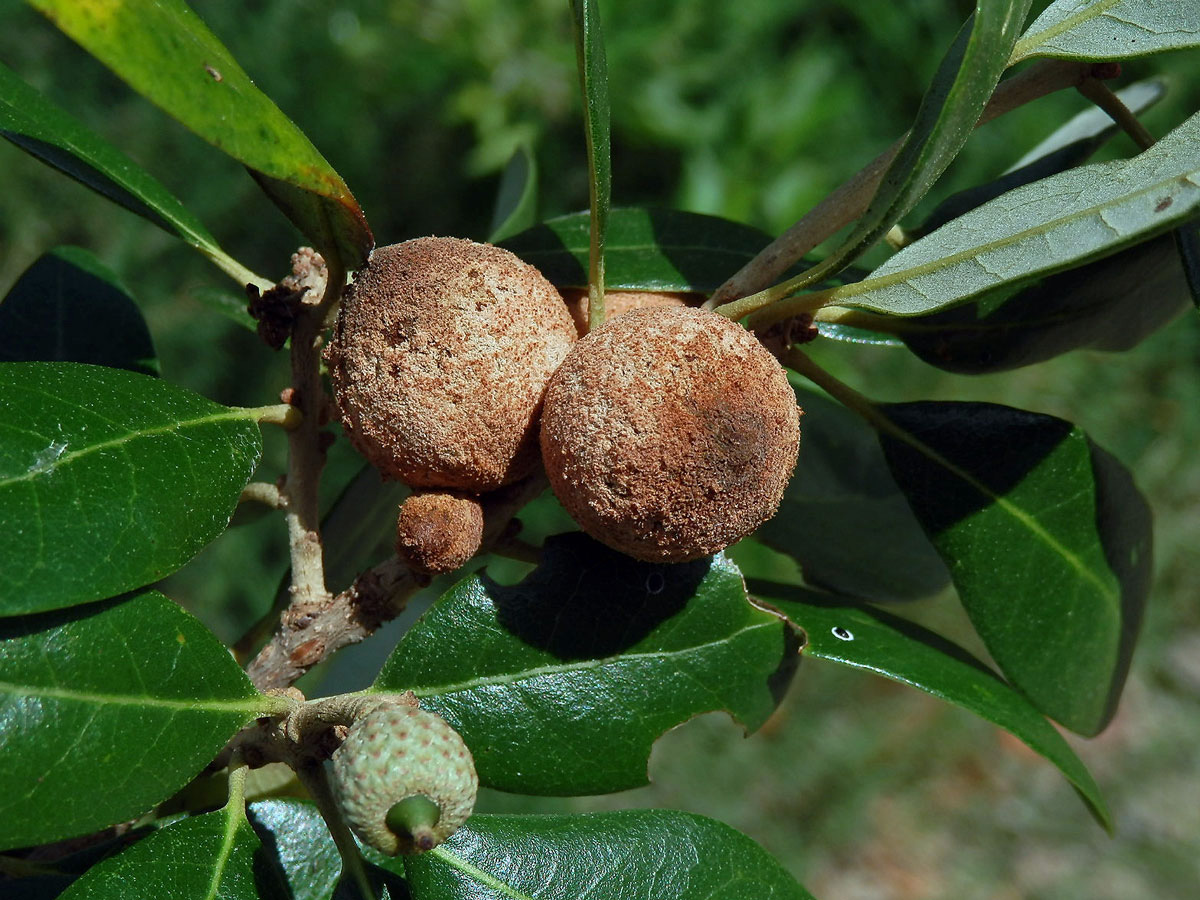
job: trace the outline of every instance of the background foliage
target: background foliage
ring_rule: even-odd
[[[1057,771],[992,726],[915,691],[808,658],[784,707],[762,735],[746,742],[724,716],[703,718],[665,737],[654,754],[654,786],[607,797],[544,801],[487,793],[479,809],[492,812],[594,810],[664,805],[712,816],[746,832],[778,857],[817,897],[1080,897],[1183,896],[1200,878],[1200,807],[1190,801],[1200,770],[1193,749],[1200,741],[1200,564],[1200,471],[1188,462],[1200,436],[1200,324],[1190,315],[1119,358],[1085,351],[1000,376],[950,377],[889,347],[816,346],[813,354],[837,375],[881,400],[946,399],[1002,402],[1070,419],[1133,468],[1156,513],[1156,583],[1119,718],[1098,740],[1076,743],[1114,810],[1118,837],[1111,843],[1086,815]],[[585,208],[587,185],[569,21],[559,0],[496,4],[480,0],[355,0],[332,6],[307,0],[230,4],[198,0],[193,5],[261,87],[316,142],[361,201],[382,244],[428,233],[484,236],[501,169],[516,146],[529,143],[542,170],[541,216]],[[614,0],[604,5],[612,104],[615,203],[656,203],[724,215],[777,232],[906,128],[939,56],[972,4],[939,0],[847,4],[726,0],[701,5]],[[3,147],[0,205],[0,291],[51,245],[75,242],[115,271],[146,312],[164,376],[226,404],[259,406],[286,382],[282,357],[264,371],[258,339],[200,305],[198,294],[222,278],[189,249],[12,148]],[[241,168],[153,109],[24,5],[7,5],[0,15],[0,59],[158,176],[238,259],[269,276],[280,276],[298,239]],[[239,620],[263,612],[287,560],[276,522],[266,520],[234,528],[164,589],[227,639],[237,637]],[[912,221],[952,191],[995,176],[1086,102],[1062,93],[1004,118],[977,135]],[[1162,71],[1178,73],[1167,99],[1144,118],[1155,135],[1200,106],[1195,53],[1127,63],[1127,80]],[[321,691],[364,687],[391,647],[385,635],[334,662]],[[959,635],[968,634],[952,604],[898,610]],[[336,494],[356,465],[341,441],[323,489]],[[273,478],[282,469],[283,441],[271,433],[259,477]],[[1129,154],[1130,144],[1118,137],[1104,155]],[[419,600],[397,629],[424,607]]]

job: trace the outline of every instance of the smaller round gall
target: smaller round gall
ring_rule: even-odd
[[[783,370],[750,332],[716,313],[690,308],[650,308],[627,311],[579,341],[552,378],[544,402],[540,435],[544,464],[554,493],[585,532],[611,547],[639,559],[654,562],[682,562],[712,554],[750,534],[776,512],[798,456],[800,410]]]
[[[454,571],[466,564],[480,549],[484,521],[483,510],[477,497],[449,491],[427,491],[412,494],[401,505],[398,517],[396,546],[397,554],[414,570],[427,574],[440,574]]]
[[[534,268],[502,248],[455,238],[426,237],[376,249],[346,294],[326,356],[340,419],[354,446],[385,475],[416,487],[450,488],[479,494],[518,480],[537,468],[537,418],[546,384],[578,336],[559,292]]]

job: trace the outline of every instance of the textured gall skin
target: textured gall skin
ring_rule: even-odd
[[[483,510],[477,497],[448,491],[431,491],[414,493],[401,504],[398,518],[396,548],[398,555],[415,570],[427,574],[438,574],[451,572],[466,564],[480,548],[484,522]]]
[[[541,445],[547,474],[556,496],[587,533],[617,550],[648,562],[681,562],[712,554],[748,535],[775,513],[798,456],[800,412],[783,370],[751,333],[718,314],[692,308],[647,308],[628,311],[579,341],[552,379],[546,393],[541,426]]]
[[[327,355],[335,399],[342,422],[355,447],[385,475],[418,487],[443,487],[481,493],[520,479],[537,467],[537,417],[546,383],[577,338],[575,327],[558,292],[538,271],[504,249],[455,238],[427,237],[376,249],[347,292]]]

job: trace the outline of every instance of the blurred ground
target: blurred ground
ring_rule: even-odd
[[[711,815],[744,830],[770,849],[822,900],[1192,897],[1200,883],[1200,558],[1200,470],[1190,459],[1200,440],[1200,324],[1191,313],[1126,355],[1079,353],[1006,375],[971,379],[944,375],[899,350],[834,345],[820,349],[822,361],[847,381],[878,399],[981,399],[1030,408],[1072,419],[1132,468],[1156,513],[1157,581],[1118,721],[1095,741],[1075,741],[1116,811],[1117,835],[1106,838],[1052,767],[988,724],[907,688],[809,659],[775,721],[749,741],[723,716],[707,716],[667,735],[655,750],[652,788],[604,798],[540,800],[487,794],[481,810],[553,810],[665,805]],[[232,4],[198,0],[193,4],[261,86],[310,136],[352,186],[383,244],[431,232],[484,236],[501,167],[520,141],[531,142],[542,168],[541,211],[544,217],[587,206],[586,171],[568,20],[562,0],[496,4],[487,0],[350,0],[337,4],[298,0]],[[778,232],[907,127],[940,54],[972,4],[934,0],[833,3],[718,0],[705,4],[613,0],[603,5],[612,83],[615,200],[722,214]],[[0,290],[46,249],[63,242],[88,246],[119,272],[143,304],[168,377],[227,403],[268,403],[285,379],[281,358],[264,368],[261,344],[196,302],[195,289],[220,282],[220,273],[166,235],[4,144],[0,156]],[[233,254],[264,274],[281,276],[298,238],[242,171],[131,93],[26,7],[7,4],[0,13],[0,59],[145,165],[192,207]],[[172,582],[172,593],[228,639],[265,608],[286,560],[278,523],[267,517],[218,542]],[[1000,172],[1084,102],[1064,94],[1000,120],[978,135],[929,201]],[[1145,120],[1158,134],[1200,107],[1195,53],[1130,63],[1125,81],[1163,70],[1174,76],[1172,95]],[[388,647],[381,637],[340,666],[337,678],[362,685]],[[345,449],[335,450],[326,492],[331,495],[355,467]],[[280,471],[283,446],[270,442],[264,475]],[[1127,155],[1131,146],[1118,139],[1105,152]]]

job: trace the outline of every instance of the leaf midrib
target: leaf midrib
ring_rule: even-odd
[[[140,695],[109,694],[55,687],[22,685],[9,682],[0,682],[0,695],[10,695],[20,699],[28,698],[51,699],[99,705],[159,708],[180,711],[240,712],[249,715],[259,715],[269,710],[270,702],[268,698],[254,697],[237,700],[178,700]]]

